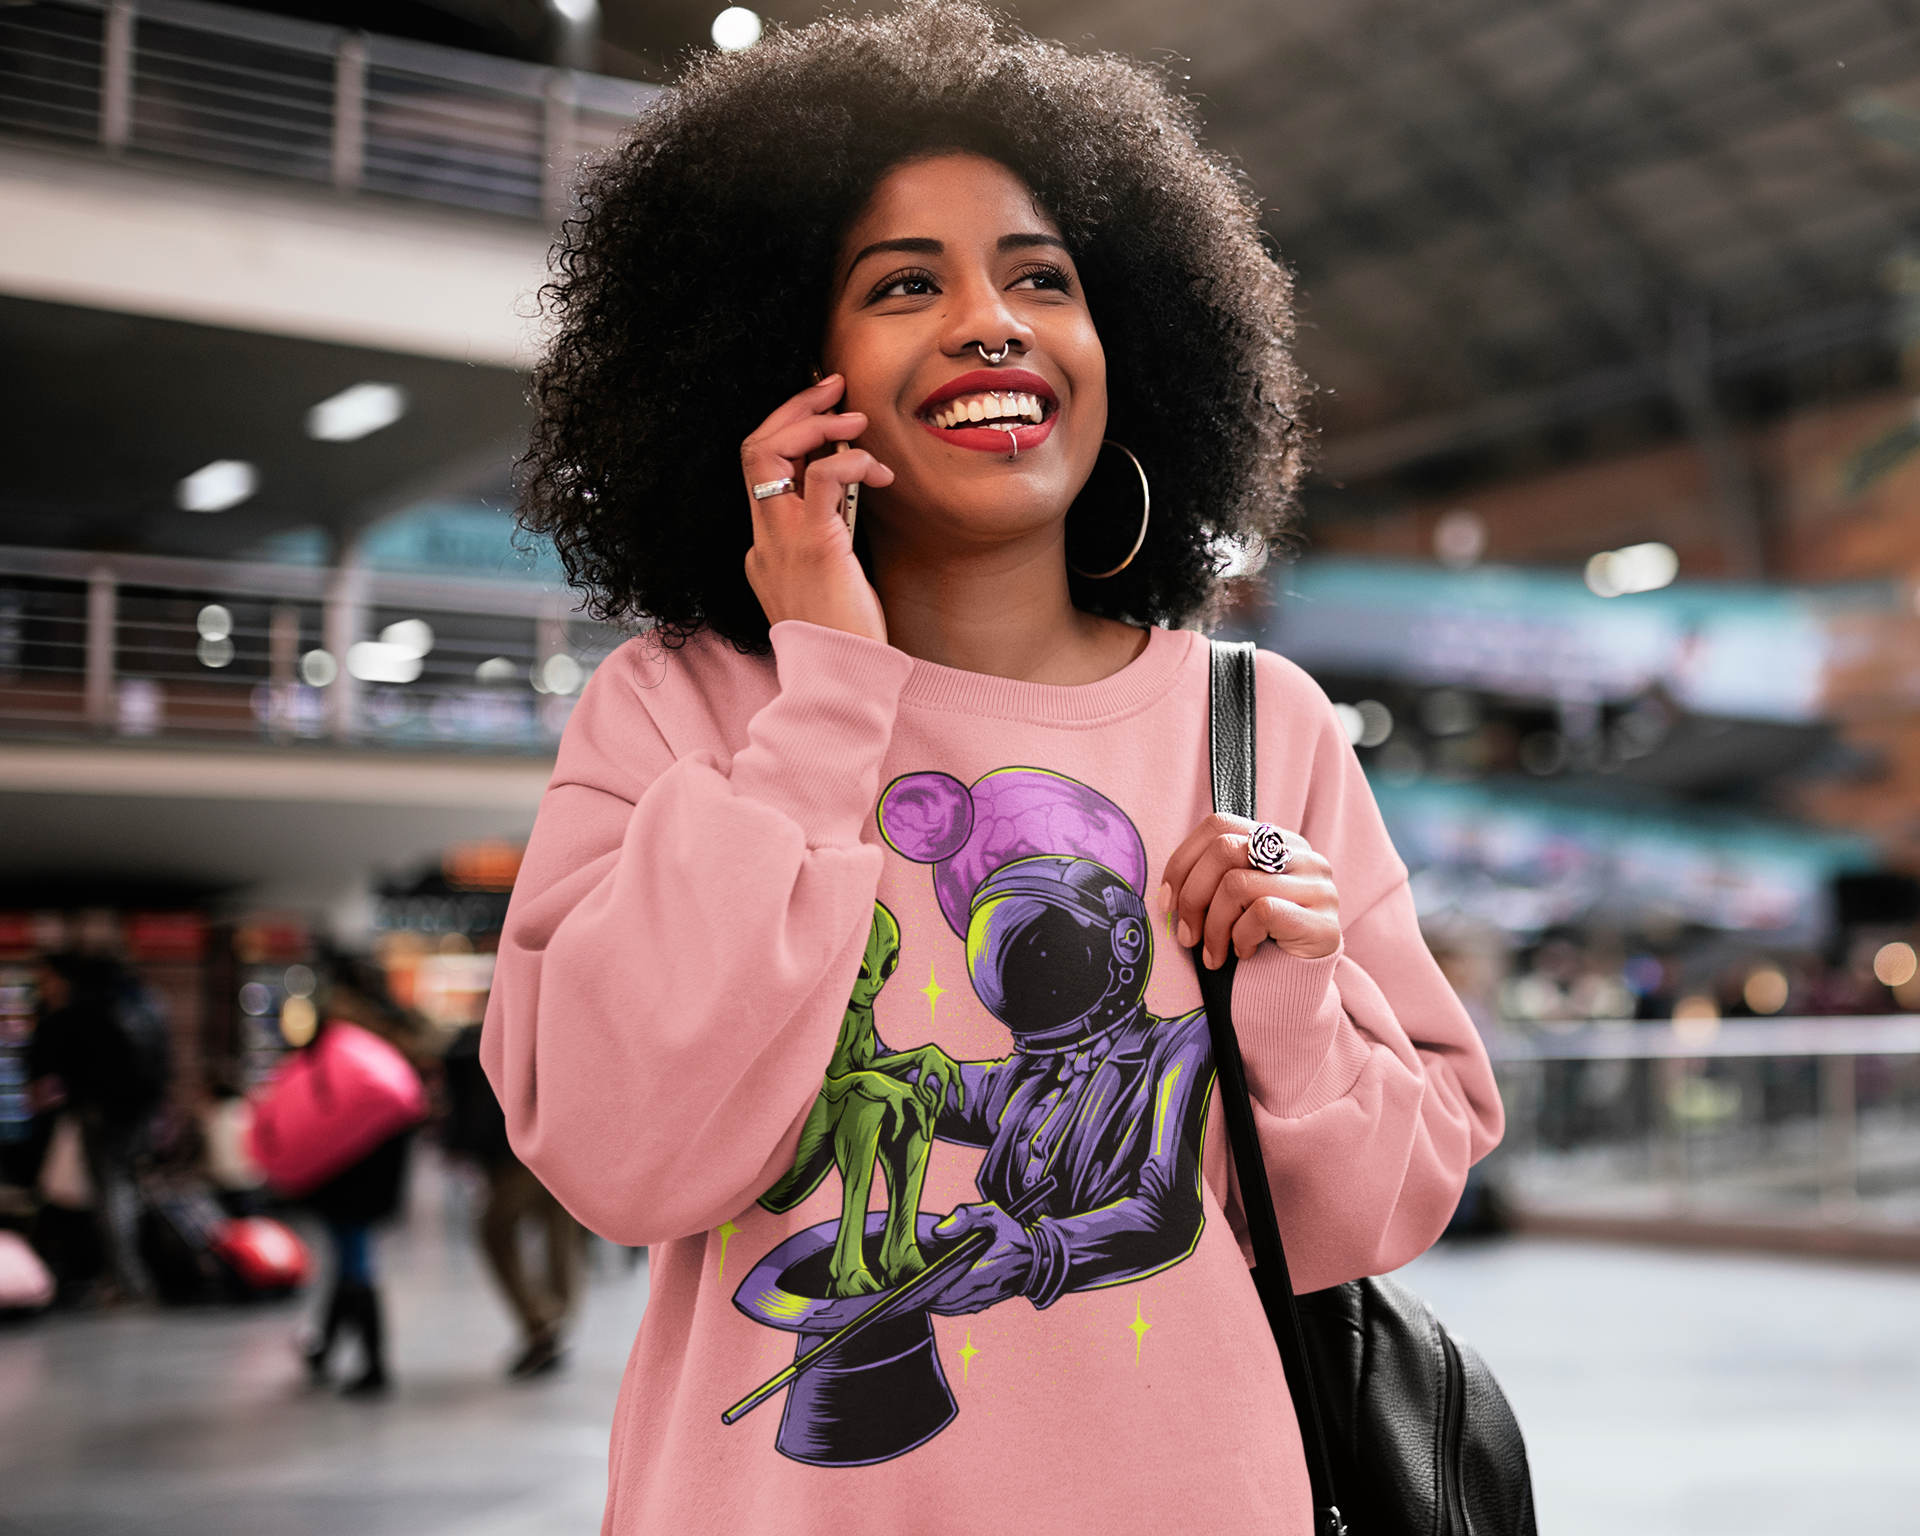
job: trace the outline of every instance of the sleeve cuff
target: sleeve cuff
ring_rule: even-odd
[[[1318,959],[1301,959],[1269,944],[1236,968],[1233,999],[1234,1021],[1251,1087],[1262,1105],[1271,1113],[1285,1117],[1295,1115],[1335,1044],[1344,1015],[1333,979],[1345,947]]]
[[[805,830],[810,847],[854,844],[878,793],[880,767],[889,743],[900,696],[913,666],[909,656],[881,642],[798,621],[783,621],[770,630],[780,690],[749,724],[749,743],[734,759],[731,776],[735,789],[786,814]]]

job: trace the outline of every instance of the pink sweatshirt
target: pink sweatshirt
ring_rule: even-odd
[[[574,715],[512,900],[482,1052],[519,1154],[585,1224],[617,1242],[652,1247],[652,1291],[614,1417],[605,1533],[903,1533],[1309,1532],[1307,1479],[1285,1381],[1250,1282],[1195,973],[1157,906],[1164,861],[1207,811],[1207,645],[1196,633],[1156,630],[1134,663],[1094,685],[1056,688],[955,671],[846,634],[788,621],[761,660],[703,640],[670,654],[636,640],[600,668]],[[1306,961],[1266,946],[1238,970],[1233,1004],[1295,1282],[1304,1291],[1395,1268],[1426,1249],[1449,1219],[1469,1166],[1499,1139],[1502,1109],[1479,1038],[1421,942],[1405,877],[1339,722],[1322,692],[1291,663],[1263,653],[1258,670],[1260,816],[1304,834],[1331,862],[1341,894],[1343,949]],[[791,1382],[780,1374],[832,1338]]]

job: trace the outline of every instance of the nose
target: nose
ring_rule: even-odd
[[[975,349],[989,363],[1005,361],[1009,356],[1030,352],[1035,338],[1032,329],[1010,308],[995,282],[983,277],[965,282],[950,315],[942,340],[943,350],[958,358]]]

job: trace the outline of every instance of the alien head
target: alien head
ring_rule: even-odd
[[[884,904],[876,903],[859,974],[854,983],[849,1000],[849,1006],[870,1008],[887,980],[897,968],[901,955],[901,933],[896,919]]]
[[[979,885],[971,900],[967,938],[968,963],[975,994],[1026,1048],[1051,1048],[1103,1029],[1138,1010],[1151,967],[1152,935],[1143,901],[1123,878],[1098,863],[1070,856],[1042,855],[1004,864]]]

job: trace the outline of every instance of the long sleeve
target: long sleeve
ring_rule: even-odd
[[[1497,1144],[1503,1129],[1503,1109],[1484,1046],[1421,937],[1404,867],[1395,854],[1360,766],[1323,693],[1290,664],[1263,654],[1258,677],[1262,817],[1298,830],[1330,861],[1341,898],[1343,947],[1323,960],[1301,960],[1267,944],[1237,970],[1233,1007],[1255,1100],[1255,1116],[1296,1289],[1306,1291],[1397,1268],[1432,1244],[1454,1211],[1469,1167]],[[1289,782],[1265,771],[1285,754],[1306,769]]]
[[[569,725],[510,905],[482,1042],[482,1061],[504,1108],[513,1150],[586,1226],[624,1244],[650,1244],[710,1229],[752,1202],[792,1160],[802,1120],[819,1089],[867,936],[884,854],[861,837],[911,662],[895,649],[835,631],[789,622],[773,628],[773,670],[719,650],[654,655],[631,643],[597,673]]]

